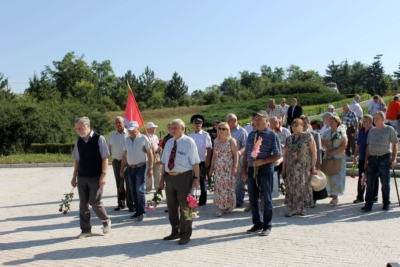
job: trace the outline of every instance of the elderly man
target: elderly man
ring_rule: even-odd
[[[120,176],[121,163],[124,150],[125,143],[125,139],[128,135],[127,131],[124,126],[124,118],[118,115],[114,120],[116,131],[112,132],[109,138],[108,142],[108,146],[110,153],[113,158],[112,164],[117,187],[118,205],[114,210],[117,211],[124,209],[128,206],[130,212],[134,212],[134,205],[131,197],[129,184],[129,180],[125,179]],[[125,170],[125,175],[127,178],[127,170]],[[124,186],[126,182],[126,187]]]
[[[369,115],[374,116],[375,112],[379,110],[380,104],[378,103],[379,97],[379,95],[375,95],[374,94],[373,99],[369,105],[368,110],[368,114],[371,114]]]
[[[363,116],[362,123],[363,127],[361,127],[357,138],[357,142],[353,160],[353,163],[356,164],[358,163],[359,175],[357,190],[357,196],[353,203],[360,203],[364,202],[364,198],[365,186],[361,185],[362,179],[362,173],[366,174],[365,173],[365,169],[364,167],[366,159],[367,142],[369,131],[375,127],[372,125],[373,119],[371,115],[367,114],[367,115]],[[379,184],[379,180],[375,178],[374,191],[374,203],[377,203],[378,197]],[[358,161],[357,160],[358,155]]]
[[[154,179],[154,187],[156,191],[159,184],[161,172],[161,164],[160,159],[162,151],[162,147],[158,146],[159,144],[159,140],[156,134],[156,128],[159,127],[152,122],[150,122],[146,124],[147,136],[149,139],[150,143],[152,147],[153,157],[154,161],[153,166],[153,176],[148,179],[146,179],[146,193],[150,193],[152,189],[153,181]]]
[[[286,99],[284,98],[283,97],[280,101],[280,105],[282,108],[284,112],[284,118],[282,122],[286,125],[287,120],[287,116],[289,105],[286,104]]]
[[[346,150],[346,156],[351,157],[351,151],[354,154],[355,150],[355,137],[358,133],[359,124],[357,116],[355,112],[351,111],[349,105],[344,103],[343,107],[342,120],[342,124],[346,126],[347,127],[346,131],[347,139],[348,137],[348,142]]]
[[[388,121],[397,132],[398,132],[397,125],[397,119],[400,113],[400,101],[398,96],[395,96],[394,98],[389,104],[386,115],[386,118]]]
[[[276,105],[275,103],[275,99],[272,99],[272,97],[269,101],[269,105],[266,111],[270,118],[271,117],[273,116],[276,117],[280,120],[284,120],[285,114],[285,113],[281,105]]]
[[[328,104],[327,111],[328,112],[333,114],[333,116],[337,116],[339,115],[335,112],[335,108],[331,103],[329,106]]]
[[[183,209],[186,207],[186,199],[192,188],[199,188],[199,167],[200,159],[197,151],[197,147],[193,139],[184,135],[185,124],[181,119],[176,119],[171,122],[170,130],[173,138],[168,141],[166,145],[161,159],[162,163],[162,172],[159,187],[163,189],[166,184],[166,190],[167,206],[169,213],[169,220],[172,227],[171,235],[164,237],[164,240],[172,240],[180,238],[179,243],[181,245],[187,244],[190,240],[192,232],[192,220],[186,220]]]
[[[395,167],[397,163],[398,140],[394,129],[390,126],[385,125],[384,121],[385,119],[385,114],[381,111],[377,111],[373,117],[376,128],[370,129],[369,134],[368,133],[365,167],[367,170],[367,181],[366,204],[362,209],[365,213],[372,210],[375,186],[375,180],[379,174],[381,180],[383,204],[382,210],[389,210],[390,200],[390,169]]]
[[[129,136],[125,138],[125,143],[123,156],[121,165],[120,176],[125,177],[125,167],[128,166],[128,176],[130,187],[132,197],[136,207],[136,213],[130,217],[141,222],[146,217],[145,204],[146,206],[145,195],[145,177],[146,163],[149,167],[147,169],[147,179],[150,179],[153,174],[153,153],[151,144],[147,136],[140,134],[138,122],[134,121],[129,123],[127,128]]]
[[[265,111],[261,110],[255,114],[255,126],[257,130],[250,133],[247,140],[245,151],[245,157],[243,157],[243,169],[246,170],[248,166],[248,172],[243,172],[242,177],[243,181],[247,182],[252,215],[253,227],[246,232],[248,233],[257,233],[261,231],[260,236],[267,236],[271,232],[272,224],[273,207],[271,194],[273,189],[273,183],[274,163],[282,157],[281,145],[278,136],[268,128],[268,116]],[[252,151],[258,139],[262,138],[261,144],[259,148],[259,153],[255,159],[252,155]],[[260,191],[263,195],[264,201],[263,221],[260,217]]]
[[[237,174],[235,175],[236,183],[236,208],[239,208],[243,206],[244,202],[245,191],[243,190],[244,186],[244,183],[241,177],[243,169],[242,166],[243,160],[243,156],[247,140],[248,134],[246,130],[242,127],[238,125],[238,120],[236,114],[230,113],[232,114],[228,114],[226,120],[229,126],[231,132],[231,136],[236,140],[238,151],[237,153],[239,161]]]
[[[80,210],[79,219],[80,217],[80,226],[82,233],[76,237],[79,239],[92,236],[91,228],[89,203],[93,210],[101,221],[103,225],[103,234],[109,233],[111,229],[111,221],[108,216],[101,200],[103,192],[103,187],[106,182],[106,175],[108,163],[109,152],[105,138],[99,134],[92,131],[90,127],[90,121],[88,117],[81,117],[75,120],[75,129],[78,133],[80,137],[77,141],[72,155],[75,160],[73,176],[71,182],[73,187],[78,186],[78,191],[80,202],[79,206]]]
[[[277,134],[281,144],[282,148],[284,148],[285,141],[287,137],[291,135],[290,131],[282,126],[282,122],[278,118],[273,116],[274,117],[270,117],[269,120],[271,130]],[[278,166],[275,167],[275,171],[277,171],[278,177],[278,182],[280,185],[281,174],[283,163],[282,161]]]
[[[198,154],[201,162],[199,166],[201,175],[200,176],[200,188],[201,194],[199,200],[199,206],[206,205],[207,201],[207,183],[206,176],[208,172],[207,171],[211,164],[212,146],[210,135],[202,130],[202,126],[204,121],[204,117],[198,114],[191,117],[191,122],[193,125],[195,131],[188,135],[194,140],[197,147]]]
[[[297,99],[295,98],[294,97],[291,101],[292,106],[289,107],[288,110],[287,124],[288,126],[291,125],[292,121],[297,118],[301,118],[300,117],[302,114],[302,107],[297,105]],[[291,132],[292,134],[292,130],[290,128]]]
[[[350,105],[350,110],[356,113],[358,119],[361,121],[363,117],[363,110],[359,103],[358,103],[360,98],[359,95],[356,95],[352,101]],[[362,126],[360,125],[359,125],[360,127]]]

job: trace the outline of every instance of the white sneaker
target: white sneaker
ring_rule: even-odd
[[[83,232],[80,234],[75,238],[80,239],[81,239],[92,236],[92,233],[91,232],[87,233],[83,233]]]
[[[109,219],[106,226],[103,225],[103,234],[106,234],[110,232],[111,228],[111,220]]]

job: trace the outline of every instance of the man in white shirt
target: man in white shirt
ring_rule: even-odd
[[[375,116],[374,115],[378,110],[380,106],[379,102],[378,104],[379,97],[378,95],[374,95],[373,100],[369,105],[368,110],[368,114],[370,114],[371,116]]]
[[[146,179],[146,193],[150,193],[151,189],[152,189],[153,181],[154,179],[154,186],[155,190],[157,190],[159,184],[161,172],[161,166],[160,157],[162,153],[162,148],[158,146],[159,142],[159,140],[156,134],[156,128],[159,127],[152,122],[150,122],[146,124],[147,136],[149,139],[150,143],[152,147],[154,160],[153,167],[153,175],[150,179]]]
[[[356,95],[352,101],[350,105],[350,110],[356,113],[357,118],[358,116],[359,121],[362,121],[363,115],[363,111],[362,107],[358,104],[359,99],[359,95]],[[361,125],[360,126],[361,128]]]
[[[207,183],[206,176],[208,172],[207,171],[211,164],[211,155],[212,145],[211,138],[208,133],[202,130],[202,126],[204,121],[204,117],[200,115],[196,114],[191,117],[191,122],[193,125],[195,131],[188,135],[195,141],[200,161],[199,168],[200,166],[200,186],[201,194],[199,200],[199,206],[206,205],[207,199]]]
[[[284,120],[285,114],[285,113],[281,105],[276,105],[275,100],[276,99],[270,99],[269,101],[269,105],[266,111],[269,116],[270,117],[274,116],[281,120]]]
[[[164,240],[169,240],[180,239],[178,244],[183,245],[189,243],[192,232],[192,220],[187,220],[182,209],[186,207],[186,199],[192,188],[199,188],[199,167],[200,159],[198,154],[197,147],[193,139],[184,135],[185,125],[183,121],[179,119],[174,119],[170,125],[170,132],[173,137],[167,141],[161,158],[162,164],[162,172],[159,187],[163,189],[166,184],[165,194],[166,192],[167,206],[169,213],[169,220],[172,227],[171,235],[164,237]]]
[[[124,118],[118,115],[114,120],[116,131],[112,132],[110,136],[108,141],[108,145],[110,153],[113,158],[112,164],[117,187],[118,205],[114,210],[117,211],[124,209],[128,206],[130,212],[134,212],[134,205],[131,196],[130,191],[129,180],[125,179],[120,176],[121,163],[124,150],[125,143],[125,139],[128,135],[127,131],[124,126]],[[127,170],[125,170],[125,177],[127,177]]]
[[[122,159],[120,174],[121,178],[125,176],[125,167],[128,166],[128,176],[132,197],[136,207],[136,213],[130,217],[133,219],[137,219],[141,221],[146,217],[145,204],[146,206],[145,195],[145,177],[150,178],[153,174],[153,154],[151,145],[147,136],[140,134],[138,122],[134,121],[129,123],[127,128],[129,136],[125,138],[125,142],[124,153]],[[146,167],[146,162],[148,164],[147,176],[145,172]]]
[[[286,125],[287,119],[287,114],[289,106],[289,105],[286,104],[286,99],[284,98],[283,97],[280,101],[280,105],[282,108],[284,112],[284,120],[281,122],[285,125]]]

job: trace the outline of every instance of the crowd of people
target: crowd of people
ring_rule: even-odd
[[[329,105],[327,111],[322,116],[324,126],[318,131],[313,130],[296,98],[291,99],[291,106],[286,105],[286,99],[282,99],[278,105],[271,99],[266,110],[254,112],[251,123],[244,128],[239,125],[236,114],[227,114],[225,121],[215,120],[214,126],[207,131],[203,131],[204,117],[198,114],[192,116],[191,121],[194,131],[188,135],[185,134],[186,125],[181,119],[174,119],[167,125],[168,134],[160,141],[156,134],[157,125],[151,122],[147,123],[145,133],[141,133],[139,125],[135,120],[124,127],[124,118],[116,117],[114,121],[116,129],[107,140],[90,129],[90,121],[86,116],[75,120],[75,129],[80,134],[73,152],[75,164],[71,185],[78,188],[80,203],[80,225],[82,231],[78,238],[91,236],[89,204],[103,224],[103,234],[109,233],[112,224],[101,201],[109,157],[113,158],[112,165],[116,182],[118,206],[113,210],[117,211],[127,208],[134,213],[131,218],[142,222],[146,217],[146,193],[158,188],[165,189],[171,232],[164,240],[179,239],[179,244],[187,244],[192,234],[192,221],[185,217],[186,198],[193,188],[200,188],[199,206],[207,205],[207,188],[209,180],[213,181],[213,202],[216,216],[220,217],[236,209],[251,211],[253,225],[247,232],[267,236],[271,233],[273,210],[272,195],[275,182],[284,183],[287,209],[286,217],[305,216],[308,208],[314,208],[318,200],[331,197],[330,206],[336,206],[339,202],[339,196],[344,194],[346,181],[346,162],[350,156],[354,164],[358,164],[359,174],[356,203],[365,203],[362,212],[371,211],[373,204],[378,201],[379,177],[381,182],[383,210],[388,210],[390,203],[390,170],[397,165],[397,121],[400,110],[399,96],[394,97],[387,109],[380,97],[375,95],[368,109],[368,114],[364,114],[358,103],[360,99],[357,94],[350,105],[344,104],[341,118],[336,114],[333,106]],[[313,177],[326,178],[326,186],[317,189],[310,184]],[[248,191],[249,203],[244,209],[245,191]],[[385,124],[386,119],[392,126]]]

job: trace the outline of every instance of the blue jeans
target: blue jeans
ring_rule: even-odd
[[[254,225],[262,225],[264,230],[271,229],[272,225],[273,206],[272,202],[273,180],[274,167],[273,164],[267,164],[260,167],[262,168],[258,167],[257,176],[258,187],[256,183],[256,179],[254,179],[254,167],[249,167],[248,170],[248,181],[247,179],[248,187],[249,201],[250,201],[252,216],[252,220]],[[260,198],[260,192],[263,194],[264,202],[263,221],[261,221]]]
[[[379,157],[373,156],[369,156],[368,160],[367,173],[367,181],[366,204],[367,207],[372,207],[373,205],[374,198],[375,180],[378,179],[377,174],[379,174],[381,180],[382,188],[382,197],[384,205],[390,205],[390,181],[391,159],[391,154],[389,153]]]
[[[140,216],[146,213],[145,210],[146,201],[145,200],[145,176],[146,164],[145,164],[137,168],[134,168],[128,167],[128,176],[130,188],[132,199],[135,204],[136,208],[136,215]]]
[[[242,172],[238,172],[235,176],[236,184],[236,204],[238,205],[242,205],[244,204],[244,200],[245,192],[243,189],[245,185],[245,184],[241,176],[242,176]]]

